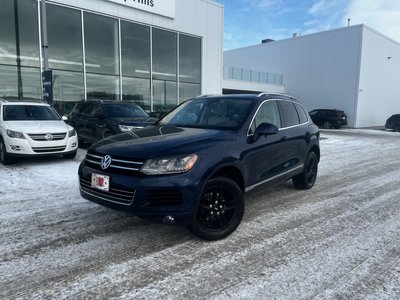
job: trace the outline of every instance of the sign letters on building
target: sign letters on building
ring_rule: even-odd
[[[171,18],[175,18],[175,0],[106,0],[108,1],[131,7],[137,9],[143,10],[152,13],[157,14]]]

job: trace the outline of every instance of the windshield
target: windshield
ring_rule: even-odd
[[[60,120],[60,116],[57,113],[53,108],[49,106],[31,105],[4,105],[4,109],[3,111],[4,117],[4,121],[24,121],[29,120],[41,121]]]
[[[202,99],[193,99],[185,102],[163,118],[158,124],[163,125],[172,125],[184,127],[210,128],[232,130],[238,129],[243,124],[251,110],[253,102],[250,100],[233,98],[235,99],[223,98],[217,99],[204,98]]]
[[[111,118],[115,117],[120,118],[146,118],[149,116],[148,115],[140,106],[133,104],[126,103],[122,104],[116,103],[114,104],[108,104],[103,106],[104,112],[107,117],[111,117]]]

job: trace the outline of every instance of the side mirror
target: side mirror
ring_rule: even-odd
[[[278,133],[279,131],[278,127],[272,124],[268,123],[261,123],[255,130],[254,134],[251,139],[250,141],[253,142],[255,142],[259,137],[264,136],[272,135]]]

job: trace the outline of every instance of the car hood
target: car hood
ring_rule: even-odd
[[[5,123],[7,129],[18,131],[26,133],[39,133],[37,134],[44,133],[57,133],[66,132],[72,128],[62,121],[7,121]]]
[[[131,117],[132,118],[124,117],[114,117],[110,119],[118,124],[125,125],[131,125],[129,126],[141,125],[145,126],[154,125],[155,122],[159,120],[155,118],[145,117],[135,117],[137,118]]]
[[[87,151],[103,154],[108,154],[113,156],[137,158],[145,159],[150,158],[164,156],[182,154],[189,154],[213,147],[220,147],[220,145],[236,138],[236,136],[229,131],[207,129],[189,128],[185,128],[173,126],[150,126],[142,129],[113,136],[102,140],[92,145]]]

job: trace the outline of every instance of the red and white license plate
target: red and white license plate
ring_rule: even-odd
[[[91,182],[91,186],[94,188],[101,189],[99,190],[109,191],[110,181],[110,177],[105,175],[95,174],[97,173],[92,173]]]

